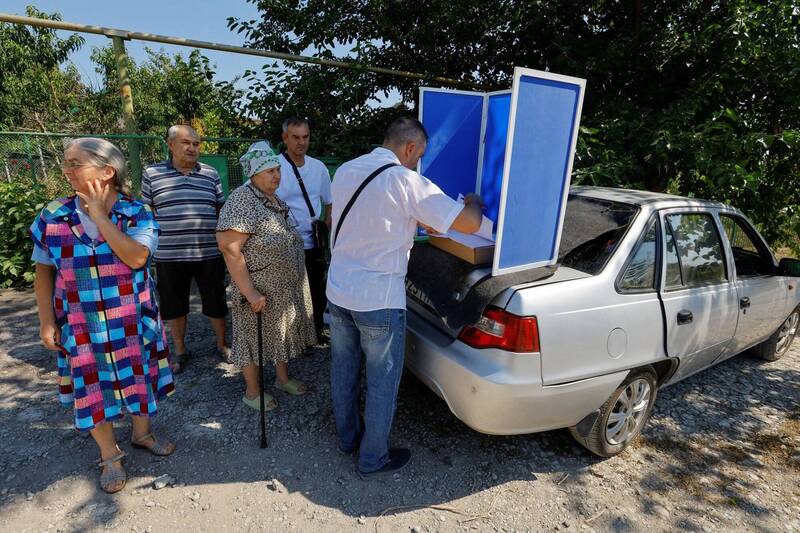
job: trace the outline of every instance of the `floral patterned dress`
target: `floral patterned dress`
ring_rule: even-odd
[[[124,412],[151,417],[157,410],[156,401],[174,392],[173,376],[169,365],[166,338],[155,300],[155,287],[147,266],[134,270],[117,257],[101,235],[94,241],[85,233],[76,210],[75,196],[55,200],[45,207],[30,229],[31,236],[37,246],[46,251],[56,270],[53,300],[56,322],[60,329],[62,348],[58,357],[59,395],[62,405],[74,407],[76,429],[83,431],[124,416]],[[158,226],[148,206],[121,195],[111,210],[111,220],[123,233],[135,226],[149,225],[157,230]]]
[[[256,289],[266,297],[266,307],[262,313],[263,359],[272,363],[288,361],[316,342],[312,305],[305,267],[303,241],[293,224],[287,205],[279,199],[274,203],[253,186],[247,183],[233,191],[220,212],[217,231],[232,230],[250,235],[242,251],[251,278]],[[257,317],[235,283],[232,286],[232,299],[231,306],[233,330],[230,361],[236,366],[241,367],[258,362]]]

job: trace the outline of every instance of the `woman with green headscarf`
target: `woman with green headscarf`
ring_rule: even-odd
[[[264,342],[264,359],[273,363],[276,369],[275,388],[293,395],[304,395],[307,390],[305,384],[288,376],[288,361],[316,342],[312,306],[304,259],[303,239],[296,230],[296,222],[286,204],[274,194],[280,182],[280,159],[265,141],[253,144],[239,160],[249,181],[231,193],[220,213],[217,228],[217,241],[233,281],[231,306],[233,330],[233,339],[230,361],[242,370],[246,387],[243,403],[254,409],[259,409],[261,393],[268,411],[278,406],[274,398],[259,388],[259,376],[262,369],[258,366],[257,313],[262,313],[262,331]]]

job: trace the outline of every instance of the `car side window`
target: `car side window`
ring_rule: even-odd
[[[672,289],[681,288],[683,285],[679,260],[672,230],[668,224],[664,224],[664,238],[666,251],[665,256],[666,267],[665,286],[666,289]]]
[[[767,252],[757,245],[749,228],[742,219],[728,215],[719,215],[731,247],[738,277],[747,277],[761,275],[768,275],[773,273],[774,267],[772,260]]]
[[[724,256],[720,237],[713,219],[709,214],[699,213],[672,214],[666,217],[667,224],[672,231],[680,272],[683,287],[699,286],[722,282],[727,279]]]
[[[645,233],[643,239],[639,243],[619,283],[619,290],[634,291],[651,289],[655,289],[656,255],[656,224],[654,220]]]

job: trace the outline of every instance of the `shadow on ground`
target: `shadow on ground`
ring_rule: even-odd
[[[329,399],[327,348],[292,362],[292,373],[312,386],[312,395],[301,399],[275,393],[281,406],[268,417],[269,449],[259,450],[257,413],[241,405],[242,383],[237,371],[213,356],[213,337],[203,317],[191,314],[189,347],[198,357],[178,379],[176,395],[161,403],[153,427],[175,439],[179,450],[170,458],[158,459],[139,451],[131,453],[129,421],[120,423],[117,432],[122,448],[129,452],[127,493],[149,486],[152,477],[168,473],[188,492],[214,484],[253,483],[264,489],[300,493],[311,502],[353,516],[378,517],[389,508],[445,505],[482,491],[493,491],[499,499],[515,497],[502,488],[517,481],[546,484],[549,493],[564,500],[562,506],[586,516],[597,514],[590,504],[594,490],[619,490],[628,504],[596,517],[595,526],[622,532],[635,527],[627,512],[654,515],[675,490],[686,491],[699,501],[695,511],[687,510],[678,521],[671,519],[672,526],[697,531],[704,505],[737,506],[753,517],[752,528],[768,510],[761,505],[755,489],[765,481],[756,474],[768,464],[781,460],[780,433],[761,412],[786,413],[796,406],[798,373],[741,356],[661,391],[652,420],[639,444],[615,459],[601,460],[577,446],[565,430],[532,435],[502,437],[481,435],[466,427],[449,412],[445,403],[409,374],[403,379],[393,437],[396,445],[412,447],[413,464],[397,476],[363,482],[356,473],[351,459],[337,455]],[[37,503],[49,505],[49,488],[62,484],[92,487],[70,508],[71,528],[81,529],[112,524],[119,516],[118,497],[101,493],[92,463],[98,454],[93,442],[71,429],[71,413],[55,402],[55,356],[39,346],[37,317],[31,293],[5,293],[0,318],[0,468],[3,485],[16,494],[34,493]],[[757,476],[751,479],[731,478],[727,466],[745,463]],[[6,496],[0,502],[0,513],[16,499]],[[488,512],[484,509],[462,509],[474,515]]]

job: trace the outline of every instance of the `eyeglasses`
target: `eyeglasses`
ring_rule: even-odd
[[[66,172],[71,171],[80,168],[88,166],[93,166],[89,163],[78,163],[64,162],[60,164],[61,171]]]

